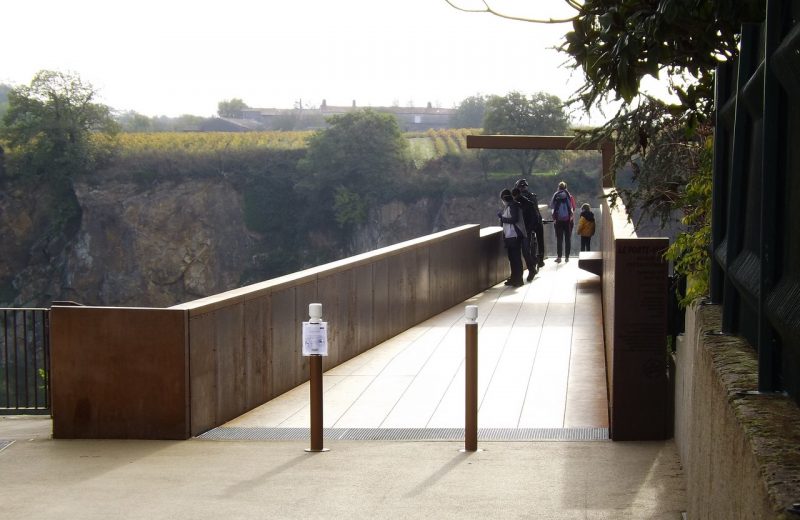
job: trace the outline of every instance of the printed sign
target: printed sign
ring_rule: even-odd
[[[319,355],[324,356],[328,356],[327,322],[312,323],[308,322],[302,322],[302,352],[303,356]]]

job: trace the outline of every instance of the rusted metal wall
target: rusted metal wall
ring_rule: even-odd
[[[321,303],[329,332],[329,354],[324,360],[322,369],[327,370],[363,352],[418,323],[470,297],[498,281],[496,267],[491,276],[481,276],[485,262],[495,264],[499,251],[481,244],[479,226],[462,227],[400,244],[219,295],[178,306],[189,312],[191,371],[192,434],[196,435],[225,422],[308,380],[308,360],[301,355],[300,340],[301,322],[308,320],[308,303]],[[501,243],[499,236],[490,234],[486,242]]]
[[[323,303],[323,319],[329,323],[329,355],[322,366],[327,370],[499,282],[506,278],[508,269],[499,228],[481,231],[477,225],[467,225],[343,260],[166,309],[74,307],[53,307],[51,318],[54,435],[59,438],[187,438],[217,426],[308,380],[308,360],[301,355],[301,322],[307,320],[309,303]]]
[[[624,207],[610,208],[605,197],[602,215],[605,230],[602,236],[603,268],[603,313],[609,398],[610,437],[614,440],[646,440],[670,438],[671,430],[668,420],[669,400],[667,378],[667,301],[668,265],[662,256],[669,244],[668,238],[638,238],[627,218]]]
[[[181,310],[95,307],[71,307],[52,306],[50,315],[53,436],[57,438],[107,438],[184,439],[189,435],[188,354],[187,313]]]

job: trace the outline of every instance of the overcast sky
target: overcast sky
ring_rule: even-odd
[[[74,71],[100,91],[103,102],[118,110],[133,110],[148,115],[213,115],[221,99],[240,98],[253,107],[289,108],[301,99],[304,105],[317,106],[325,99],[329,105],[383,106],[392,104],[422,106],[429,102],[448,109],[472,94],[492,94],[548,92],[566,99],[580,83],[580,75],[562,66],[566,56],[550,49],[560,44],[569,24],[545,25],[506,20],[486,14],[467,14],[453,9],[443,0],[190,0],[115,0],[27,0],[5,2],[2,7],[3,28],[0,32],[0,83],[27,84],[39,69]],[[569,15],[570,11],[563,0],[489,0],[491,5],[515,15],[546,17]],[[452,0],[463,6],[481,5],[474,0]]]

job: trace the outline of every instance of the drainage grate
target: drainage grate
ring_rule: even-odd
[[[417,441],[459,441],[464,439],[464,428],[330,428],[322,430],[324,438],[330,440],[394,441],[398,440]],[[609,440],[608,428],[488,428],[478,430],[478,439],[484,441],[598,441]],[[200,435],[196,438],[207,440],[274,440],[278,441],[293,440],[307,440],[310,436],[308,428],[266,428],[218,427]]]
[[[1,452],[6,448],[11,445],[14,441],[12,440],[4,440],[0,439],[0,452]]]

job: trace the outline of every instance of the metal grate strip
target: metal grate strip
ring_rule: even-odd
[[[0,452],[1,452],[6,448],[11,445],[14,441],[12,440],[4,440],[0,439]]]
[[[332,440],[381,441],[458,441],[464,439],[464,428],[329,428],[323,430],[324,439]],[[484,441],[600,441],[609,440],[608,428],[591,428],[490,428],[478,430],[478,439]],[[243,440],[266,441],[304,440],[310,437],[309,428],[266,428],[218,427],[198,436],[197,439],[231,441]]]

